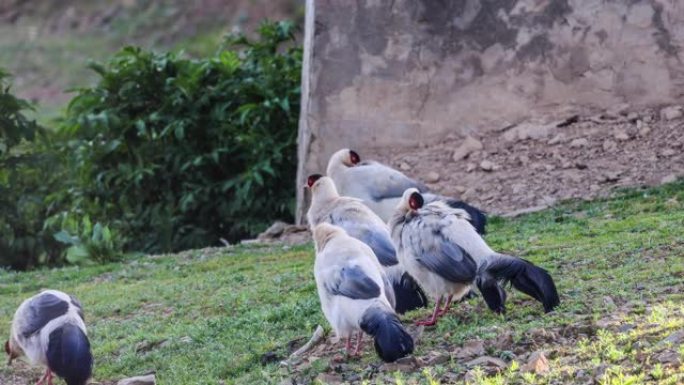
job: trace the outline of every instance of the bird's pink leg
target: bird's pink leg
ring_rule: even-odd
[[[35,384],[38,385],[48,385],[44,383],[46,382],[44,381],[48,380],[48,384],[52,385],[51,382],[51,376],[52,374],[49,368],[47,368],[45,373],[41,379]]]
[[[362,342],[363,332],[358,332],[358,336],[356,344],[356,349],[355,347],[354,355],[360,355],[361,348]]]
[[[440,317],[444,315],[448,312],[450,305],[452,301],[453,295],[449,295],[451,296],[448,296],[445,304],[443,309],[438,312],[438,316],[440,316]]]
[[[421,325],[426,326],[432,326],[436,324],[436,322],[441,301],[442,297],[439,297],[436,302],[434,310],[431,318],[423,321],[419,321],[415,324],[419,326]]]
[[[351,335],[350,335],[346,338],[346,342],[345,346],[346,350],[346,354],[349,355],[351,350]]]

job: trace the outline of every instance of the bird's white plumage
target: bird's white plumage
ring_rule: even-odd
[[[25,355],[29,362],[34,365],[40,365],[47,366],[47,360],[46,355],[50,334],[57,328],[67,323],[73,324],[78,327],[87,335],[86,326],[83,320],[79,314],[80,309],[75,305],[72,297],[65,293],[57,290],[45,290],[26,300],[20,305],[15,313],[11,326],[10,337],[10,348],[20,355]],[[66,313],[49,321],[39,330],[31,335],[25,336],[21,331],[26,329],[27,325],[31,324],[31,318],[35,313],[30,308],[35,305],[37,298],[48,294],[52,295],[68,303],[68,309]]]
[[[316,246],[316,258],[314,266],[314,273],[322,310],[338,337],[349,337],[352,333],[361,331],[360,324],[365,311],[373,306],[393,312],[392,307],[386,296],[386,281],[380,266],[371,249],[362,242],[348,236],[344,230],[339,227],[323,223],[314,227],[314,239]],[[333,293],[330,288],[338,282],[343,269],[353,269],[361,272],[367,277],[379,288],[378,295],[364,299],[356,299],[343,295]]]
[[[399,171],[375,161],[366,161],[356,165],[352,164],[349,158],[350,149],[342,149],[331,156],[327,168],[327,175],[332,178],[336,187],[341,195],[360,199],[377,215],[386,223],[391,217],[405,190],[412,187],[417,188],[424,193],[428,188],[420,182],[410,178]]]

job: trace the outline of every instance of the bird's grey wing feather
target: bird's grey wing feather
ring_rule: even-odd
[[[25,316],[25,320],[19,333],[25,338],[27,338],[39,331],[48,323],[52,320],[65,314],[68,312],[69,304],[65,301],[52,294],[42,294],[31,300],[28,304]]]
[[[380,288],[375,281],[365,274],[362,268],[358,266],[345,266],[335,272],[325,284],[326,288],[331,294],[345,296],[354,299],[369,299],[378,297],[380,294]]]
[[[383,232],[371,223],[364,222],[363,219],[355,218],[351,210],[348,209],[340,212],[335,211],[329,216],[330,223],[343,228],[350,236],[359,240],[366,244],[372,249],[378,260],[384,266],[393,266],[399,263],[396,256],[396,252],[389,233]]]
[[[451,282],[470,282],[475,278],[477,267],[476,263],[472,257],[461,247],[442,233],[449,230],[444,228],[444,223],[429,217],[424,220],[419,220],[409,223],[411,230],[410,243],[417,261],[426,268],[432,272]]]

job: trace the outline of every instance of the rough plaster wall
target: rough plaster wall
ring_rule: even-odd
[[[309,0],[305,49],[310,61],[304,68],[305,83],[300,130],[300,163],[298,184],[302,185],[306,174],[315,171],[324,171],[328,156],[341,147],[352,147],[366,153],[378,147],[411,145],[438,141],[450,133],[465,134],[473,131],[495,130],[534,116],[592,108],[605,108],[624,103],[637,107],[681,101],[684,90],[684,67],[680,51],[684,42],[684,0],[397,0],[317,1]],[[303,194],[298,199],[301,214]]]

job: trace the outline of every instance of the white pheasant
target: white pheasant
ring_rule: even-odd
[[[83,316],[82,306],[75,298],[63,292],[55,290],[46,290],[22,302],[16,312],[12,322],[9,340],[5,344],[5,350],[9,358],[8,365],[16,358],[25,356],[31,364],[46,366],[46,372],[36,385],[52,385],[53,373],[64,379],[67,385],[85,385],[92,373],[92,366],[93,360]]]
[[[472,284],[476,284],[490,309],[496,312],[504,312],[506,295],[499,281],[510,281],[515,288],[535,298],[543,304],[546,312],[550,311],[559,304],[558,294],[552,278],[546,271],[523,259],[497,253],[490,248],[476,231],[468,220],[468,215],[464,210],[454,209],[439,201],[425,204],[423,197],[417,189],[411,188],[405,191],[390,224],[393,241],[397,247],[399,260],[418,283],[436,302],[432,317],[428,320],[419,322],[424,325],[434,325],[439,315],[447,311],[453,297],[458,299],[466,293]],[[439,310],[441,300],[445,300],[444,310]]]
[[[346,339],[347,353],[351,350],[351,335],[357,333],[355,354],[359,354],[363,332],[372,336],[377,354],[386,362],[392,362],[413,352],[413,340],[403,327],[400,322],[387,298],[388,285],[380,266],[370,248],[362,242],[349,236],[342,228],[326,223],[320,223],[312,229],[316,250],[314,272],[322,310],[338,337]]]
[[[415,188],[422,193],[426,202],[430,202],[439,200],[454,208],[460,208],[466,210],[470,216],[469,220],[481,235],[485,235],[487,218],[482,211],[464,202],[454,199],[431,193],[426,185],[409,177],[397,170],[378,162],[370,160],[362,161],[358,153],[349,149],[341,149],[332,155],[329,160],[326,173],[334,182],[340,194],[344,196],[354,197],[360,199],[386,223],[391,217],[405,190],[409,188]]]
[[[320,223],[326,222],[343,228],[350,236],[363,242],[371,248],[390,280],[394,297],[395,310],[400,313],[426,306],[427,300],[424,294],[413,280],[404,270],[397,260],[396,253],[387,225],[357,198],[341,197],[338,193],[332,180],[319,174],[312,174],[307,181],[307,185],[310,189],[312,194],[311,205],[307,214],[307,219],[312,228]]]

